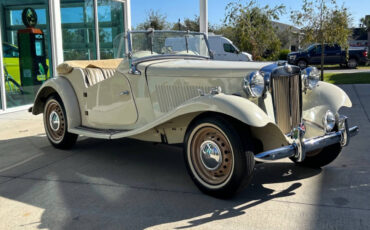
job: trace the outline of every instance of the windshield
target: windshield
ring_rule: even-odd
[[[309,46],[306,48],[306,51],[309,51],[313,49],[317,46],[317,44],[313,44]]]
[[[129,51],[131,52],[131,56],[133,60],[152,56],[160,56],[164,55],[181,56],[196,56],[209,58],[210,56],[208,47],[206,39],[203,33],[190,32],[172,31],[136,31],[132,32],[129,32]]]

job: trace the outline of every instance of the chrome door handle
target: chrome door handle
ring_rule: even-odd
[[[127,91],[122,91],[120,94],[120,96],[125,95],[129,95],[130,93],[130,91],[126,90]]]

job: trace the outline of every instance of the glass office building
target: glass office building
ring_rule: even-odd
[[[126,31],[130,25],[129,18],[129,0],[18,0],[14,1],[0,0],[0,42],[2,46],[0,50],[0,113],[22,109],[29,107],[32,103],[37,90],[45,80],[54,76],[56,70],[56,66],[65,60],[82,60],[109,59],[115,56],[113,49],[115,38]],[[27,25],[33,23],[37,16],[37,25]]]

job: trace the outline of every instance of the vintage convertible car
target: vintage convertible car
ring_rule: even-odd
[[[205,193],[218,197],[229,197],[246,186],[252,177],[255,161],[267,162],[284,158],[289,158],[298,164],[311,167],[321,167],[330,163],[338,156],[344,146],[348,145],[350,138],[358,133],[358,127],[348,128],[346,117],[337,113],[342,106],[351,107],[351,101],[341,89],[334,85],[319,81],[319,71],[310,67],[301,71],[298,67],[289,65],[283,62],[274,63],[258,62],[232,62],[214,61],[208,47],[207,37],[203,33],[160,31],[144,31],[129,32],[121,42],[120,47],[128,47],[129,52],[123,59],[96,61],[85,61],[67,62],[58,66],[59,76],[46,81],[40,89],[31,112],[36,115],[43,113],[46,134],[52,145],[63,149],[72,147],[75,143],[78,135],[102,139],[132,138],[146,141],[170,144],[184,144],[184,156],[188,171],[195,184]],[[167,39],[177,40],[176,45],[167,46]]]

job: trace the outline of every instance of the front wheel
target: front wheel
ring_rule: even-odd
[[[232,123],[222,117],[215,117],[211,118],[204,118],[197,121],[190,126],[185,137],[184,155],[188,171],[192,179],[199,189],[203,192],[210,195],[221,198],[227,198],[232,196],[248,184],[252,176],[255,162],[253,152],[248,149],[241,139]]]
[[[303,69],[307,68],[308,64],[307,61],[306,61],[302,59],[298,61],[297,64],[301,69]]]
[[[55,147],[61,149],[68,149],[72,147],[76,142],[78,135],[67,132],[67,119],[65,109],[63,104],[61,100],[58,96],[51,96],[47,101],[44,108],[44,125],[46,134],[51,144]]]
[[[301,162],[297,163],[294,158],[290,158],[299,165],[305,166],[313,168],[320,168],[331,163],[332,162],[338,157],[342,149],[340,143],[338,143],[333,145],[325,147],[325,148],[311,152],[310,152],[306,154],[306,158]]]

